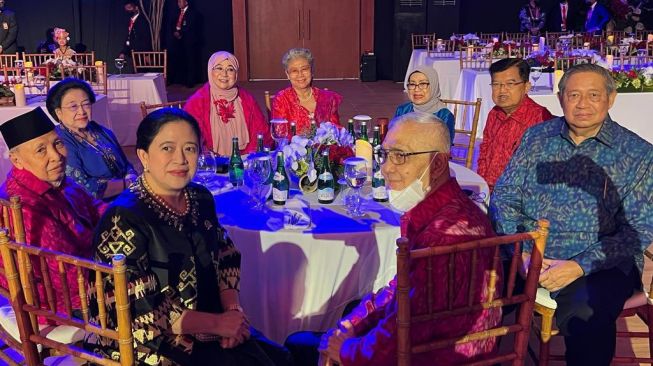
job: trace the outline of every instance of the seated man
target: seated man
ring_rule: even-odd
[[[545,108],[534,102],[527,94],[531,86],[529,79],[530,67],[524,60],[515,58],[506,58],[493,63],[490,67],[492,94],[492,98],[495,105],[488,115],[484,131],[478,159],[478,174],[484,178],[492,191],[497,180],[508,163],[513,153],[517,148],[524,132],[530,127],[540,122],[553,118],[552,114]]]
[[[556,316],[557,326],[565,337],[567,365],[609,365],[615,352],[616,320],[626,300],[640,287],[643,264],[643,251],[653,240],[653,146],[611,119],[608,113],[616,98],[615,83],[609,72],[597,65],[583,64],[569,68],[559,83],[559,99],[565,116],[534,126],[526,132],[520,145],[497,184],[491,199],[490,210],[497,233],[508,234],[534,229],[537,218],[543,217],[551,222],[540,285],[551,291],[557,303]]]
[[[27,243],[71,255],[90,258],[93,252],[91,245],[94,229],[100,218],[100,209],[105,210],[103,206],[96,201],[81,187],[65,176],[66,158],[66,150],[63,142],[54,129],[54,125],[42,109],[36,108],[31,111],[10,120],[0,126],[0,131],[9,149],[9,157],[13,165],[4,184],[0,190],[3,197],[19,196],[21,200]],[[54,288],[58,311],[65,311],[63,290],[56,262],[49,263],[51,281]],[[80,309],[76,271],[68,271],[68,284],[70,291],[71,304],[74,309]],[[44,288],[39,287],[41,304],[47,304]],[[0,277],[0,285],[7,288],[5,277]],[[34,271],[36,276],[40,276],[40,270],[37,266]]]
[[[390,204],[403,213],[401,220],[401,235],[410,239],[411,247],[441,246],[494,236],[488,218],[461,189],[455,179],[450,178],[448,165],[450,142],[447,126],[431,114],[415,112],[394,118],[378,157],[383,161],[382,170],[390,189]],[[341,365],[397,365],[397,304],[395,296],[396,284],[394,279],[388,286],[365,297],[352,312],[339,322],[338,329],[327,332],[320,343],[318,336],[307,333],[292,334],[286,344],[293,354],[297,365],[315,364],[318,355],[315,349],[321,342],[320,351]],[[414,341],[425,341],[460,335],[496,326],[501,321],[501,309],[491,309],[464,316],[455,316],[412,327],[411,334]],[[413,365],[432,365],[435,358],[444,366],[482,357],[495,350],[496,339],[463,344],[419,355],[413,358]],[[411,276],[418,285],[411,293],[411,307],[413,314],[427,314],[425,261],[414,261],[411,267]],[[437,258],[434,264],[433,279],[436,287],[446,288],[447,258]],[[479,252],[477,273],[486,273],[491,268],[492,250]],[[443,309],[446,305],[446,291],[441,291],[434,297],[434,308]],[[487,281],[479,275],[477,296],[487,296]],[[471,273],[458,270],[455,275],[455,283],[466,283]],[[466,303],[467,295],[457,297]],[[468,291],[465,286],[453,291]],[[312,353],[305,350],[314,346]]]

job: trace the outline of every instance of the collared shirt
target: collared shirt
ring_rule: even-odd
[[[451,179],[434,191],[401,218],[401,235],[410,239],[411,248],[442,246],[490,237],[494,234],[487,216],[464,194],[455,179]],[[365,297],[346,319],[352,323],[355,335],[343,343],[340,353],[343,366],[364,365],[385,366],[396,365],[397,353],[397,322],[396,279],[386,287]],[[458,336],[465,333],[481,331],[498,325],[501,320],[501,309],[494,308],[463,315],[440,318],[430,323],[421,323],[411,328],[411,338],[415,343]],[[442,365],[457,364],[475,357],[482,357],[495,350],[496,339],[490,339],[468,343],[421,354],[413,358],[413,366],[432,365],[435,358]],[[411,263],[410,274],[412,288],[410,293],[411,314],[428,314],[426,262],[422,260],[415,260]],[[447,307],[448,256],[433,258],[432,284],[437,290],[433,300],[433,308],[442,310]],[[469,268],[470,254],[461,254],[456,259],[457,265],[454,277],[455,283],[469,283],[471,272],[463,268]],[[478,252],[477,273],[488,273],[492,265],[493,249]],[[458,307],[466,304],[468,287],[460,286],[452,290],[456,292],[454,306]],[[487,278],[478,278],[478,294],[488,295]]]
[[[616,267],[628,274],[635,263],[642,271],[643,263],[643,251],[653,240],[653,146],[635,134],[607,117],[598,134],[576,145],[570,137],[568,126],[564,118],[560,117],[535,126],[526,132],[521,144],[495,187],[490,204],[490,211],[497,233],[506,234],[532,230],[536,225],[536,219],[545,218],[551,222],[545,257],[553,259],[573,260],[581,266],[586,275],[597,271]]]
[[[19,196],[21,200],[23,217],[27,243],[43,248],[90,259],[92,254],[92,239],[94,229],[107,205],[93,199],[84,189],[69,178],[65,179],[59,187],[55,188],[50,184],[39,179],[28,170],[13,168],[9,173],[6,181],[0,190],[3,197]],[[56,262],[50,262],[48,265],[58,311],[65,311],[64,293]],[[68,271],[68,283],[71,301],[73,308],[80,308],[77,276],[76,271]],[[47,299],[42,287],[38,287],[42,304],[47,304]],[[35,262],[35,276],[40,277],[41,271]],[[6,278],[0,277],[0,285],[6,288]]]
[[[530,127],[536,124],[553,118],[552,114],[544,107],[534,102],[527,94],[517,109],[512,114],[506,114],[500,107],[495,106],[488,115],[483,135],[478,161],[478,174],[484,178],[491,189],[504,170],[514,152],[518,147],[524,132]]]

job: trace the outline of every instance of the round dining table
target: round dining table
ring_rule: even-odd
[[[292,189],[286,206],[276,206],[270,200],[262,210],[252,209],[253,201],[245,189],[225,188],[226,177],[222,176],[205,181],[205,185],[214,193],[218,217],[242,255],[240,289],[241,304],[252,325],[276,342],[283,342],[288,335],[298,331],[324,331],[334,326],[348,303],[386,285],[396,274],[395,242],[400,235],[400,215],[386,203],[374,202],[365,187],[362,191],[364,216],[355,218],[348,214],[340,196],[331,204],[319,204],[315,193],[304,194]],[[450,163],[451,176],[485,209],[489,196],[488,186],[479,175],[461,165]],[[302,228],[289,225],[288,212],[294,210],[303,211],[311,223]]]

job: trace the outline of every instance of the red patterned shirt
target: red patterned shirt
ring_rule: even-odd
[[[309,111],[301,105],[296,92],[291,86],[278,92],[274,98],[272,108],[272,118],[282,118],[296,123],[296,130],[298,134],[306,133],[310,127],[310,121],[311,117]],[[316,106],[313,114],[313,118],[318,125],[324,122],[331,122],[338,126],[340,125],[338,112],[338,108],[342,100],[340,95],[332,91],[319,89],[312,86],[313,95],[316,101]]]
[[[525,131],[533,125],[550,119],[554,117],[546,108],[534,102],[529,96],[525,96],[520,106],[511,114],[507,114],[500,108],[496,106],[489,112],[483,134],[478,161],[478,174],[484,178],[492,190],[496,182],[503,172],[514,152],[517,148]]]
[[[98,223],[102,212],[107,208],[106,204],[96,200],[70,178],[66,178],[60,187],[55,188],[50,184],[39,179],[27,170],[13,168],[8,175],[5,183],[0,189],[2,197],[20,196],[26,235],[26,242],[35,246],[63,253],[86,258],[92,258],[92,240],[95,227]],[[56,261],[48,262],[53,289],[58,311],[65,312],[62,286]],[[77,274],[75,270],[67,270],[67,278],[71,302],[73,309],[80,309],[81,305],[79,300]],[[39,286],[40,301],[42,305],[48,304],[43,286]],[[38,263],[33,263],[35,277],[41,277],[41,271]],[[0,276],[0,286],[7,288],[6,278]]]
[[[429,195],[401,218],[401,235],[410,239],[411,248],[447,245],[494,236],[489,219],[462,191],[455,180],[451,179]],[[388,366],[397,364],[397,322],[396,279],[386,287],[365,297],[357,308],[345,318],[354,324],[354,337],[344,341],[340,354],[343,366]],[[501,320],[501,309],[489,309],[466,315],[453,316],[411,326],[410,336],[413,342],[424,342],[456,336],[495,327]],[[490,339],[455,346],[421,354],[413,357],[412,365],[433,365],[436,359],[438,364],[449,365],[472,359],[478,359],[495,351],[496,339]],[[427,276],[425,260],[416,260],[411,263],[410,275],[411,283],[411,315],[427,314]],[[448,258],[436,257],[433,264],[434,310],[443,310],[447,307],[448,280]],[[488,271],[491,266],[493,253],[491,249],[479,252],[476,273],[484,273],[483,278],[479,276],[474,296],[478,299],[487,297]],[[469,254],[456,256],[455,284],[469,283]],[[458,286],[453,290],[455,295],[454,306],[459,307],[466,305],[468,290],[467,286]]]

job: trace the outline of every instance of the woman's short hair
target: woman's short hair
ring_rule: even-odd
[[[309,63],[312,70],[314,65],[314,59],[312,54],[310,50],[306,48],[292,48],[285,53],[282,58],[282,63],[285,72],[288,68],[288,66],[291,61],[296,58],[302,58],[306,59]]]
[[[161,129],[168,123],[182,121],[188,123],[196,134],[198,142],[199,143],[201,139],[201,134],[199,125],[195,118],[182,109],[169,107],[156,110],[148,114],[140,123],[137,130],[137,135],[136,148],[147,151],[152,142],[158,134]]]
[[[71,90],[79,89],[85,92],[91,103],[95,103],[96,99],[95,94],[91,86],[85,81],[74,78],[66,78],[49,89],[49,91],[46,100],[46,107],[51,116],[58,122],[61,122],[56,113],[56,109],[61,108],[63,97]]]
[[[599,75],[603,77],[605,84],[606,93],[611,94],[616,91],[616,83],[614,79],[611,75],[609,71],[599,65],[586,63],[587,64],[578,64],[573,66],[566,70],[559,82],[559,94],[563,95],[567,84],[570,77],[574,74],[582,72],[591,72]]]
[[[505,71],[512,67],[517,67],[520,77],[523,82],[528,82],[530,73],[530,67],[527,62],[520,58],[505,58],[500,60],[493,63],[492,64],[489,69],[490,75],[492,76],[496,73]]]

